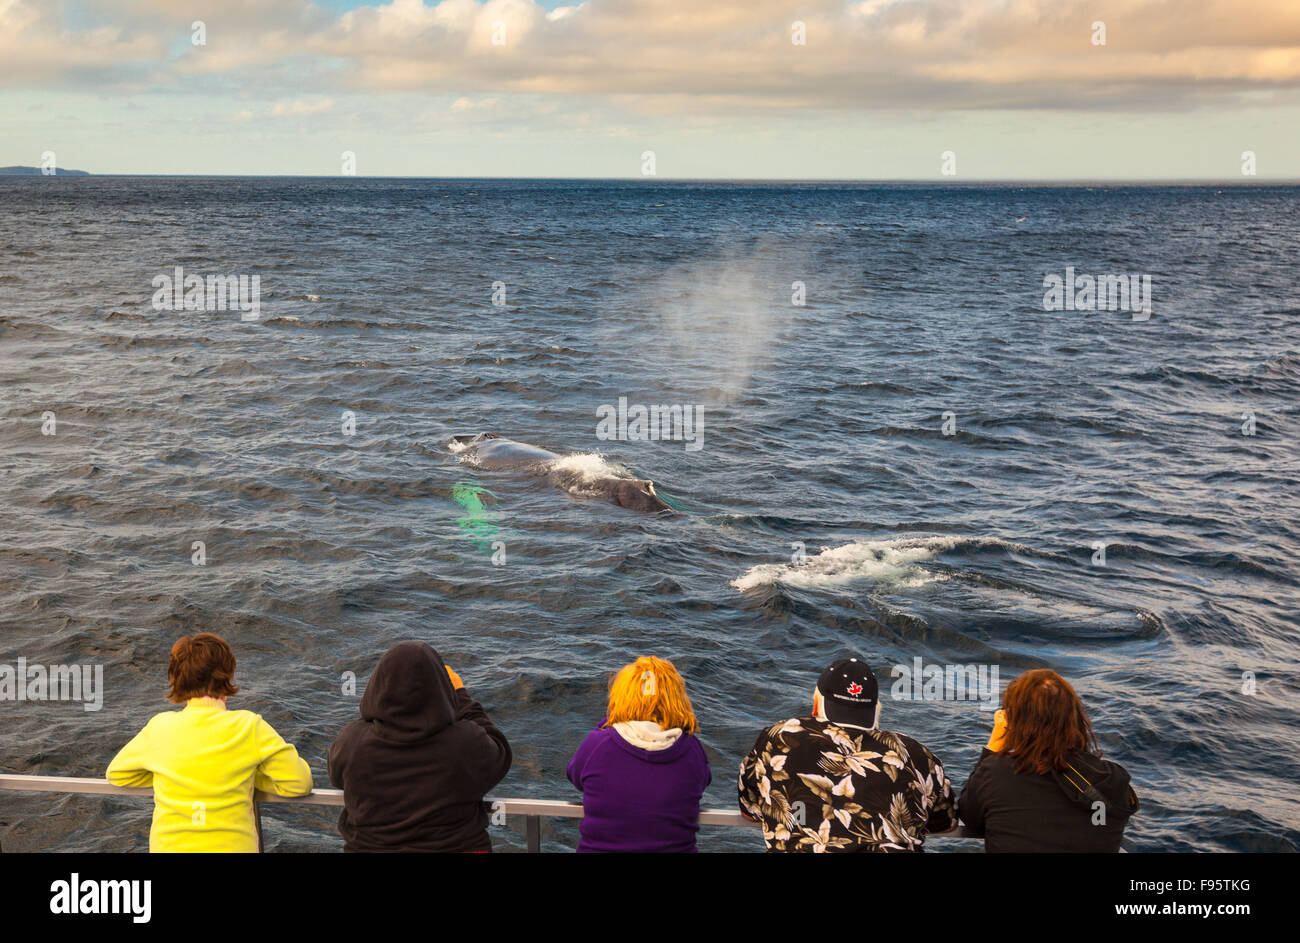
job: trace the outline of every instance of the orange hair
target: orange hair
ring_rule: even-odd
[[[616,723],[631,721],[653,721],[665,729],[678,727],[685,733],[696,733],[698,725],[683,679],[670,661],[652,656],[643,656],[620,670],[611,678],[607,715],[605,726],[611,727]]]

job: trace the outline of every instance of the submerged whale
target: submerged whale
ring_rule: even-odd
[[[654,513],[673,510],[655,493],[653,481],[646,479],[623,477],[610,473],[589,474],[563,465],[563,456],[533,445],[509,439],[494,433],[480,433],[475,435],[457,435],[452,437],[451,444],[457,452],[481,468],[491,470],[516,470],[533,474],[573,494],[604,497],[620,507]]]

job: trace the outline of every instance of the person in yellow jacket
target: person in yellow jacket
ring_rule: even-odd
[[[155,805],[150,834],[150,852],[258,852],[258,838],[253,801],[254,789],[286,796],[301,796],[312,792],[312,773],[306,762],[260,715],[244,710],[226,710],[226,698],[239,690],[233,683],[235,658],[227,642],[212,633],[183,637],[172,647],[168,671],[170,702],[186,704],[182,710],[159,713],[113,758],[106,772],[107,781],[118,786],[154,788]]]

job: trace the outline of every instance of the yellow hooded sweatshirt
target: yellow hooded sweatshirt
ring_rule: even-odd
[[[254,789],[286,796],[306,795],[312,791],[311,769],[260,715],[244,710],[227,711],[223,700],[205,697],[190,699],[184,709],[157,714],[111,761],[105,776],[114,786],[153,787],[155,804],[150,835],[150,852],[258,852],[258,845],[252,798]]]

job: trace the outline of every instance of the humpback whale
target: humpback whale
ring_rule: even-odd
[[[454,435],[448,445],[479,468],[490,470],[514,470],[531,474],[571,493],[582,495],[602,496],[618,506],[639,511],[660,512],[673,510],[655,493],[653,481],[646,479],[623,477],[610,473],[589,474],[563,466],[564,456],[530,444],[509,439],[494,433],[481,433],[474,435]]]

